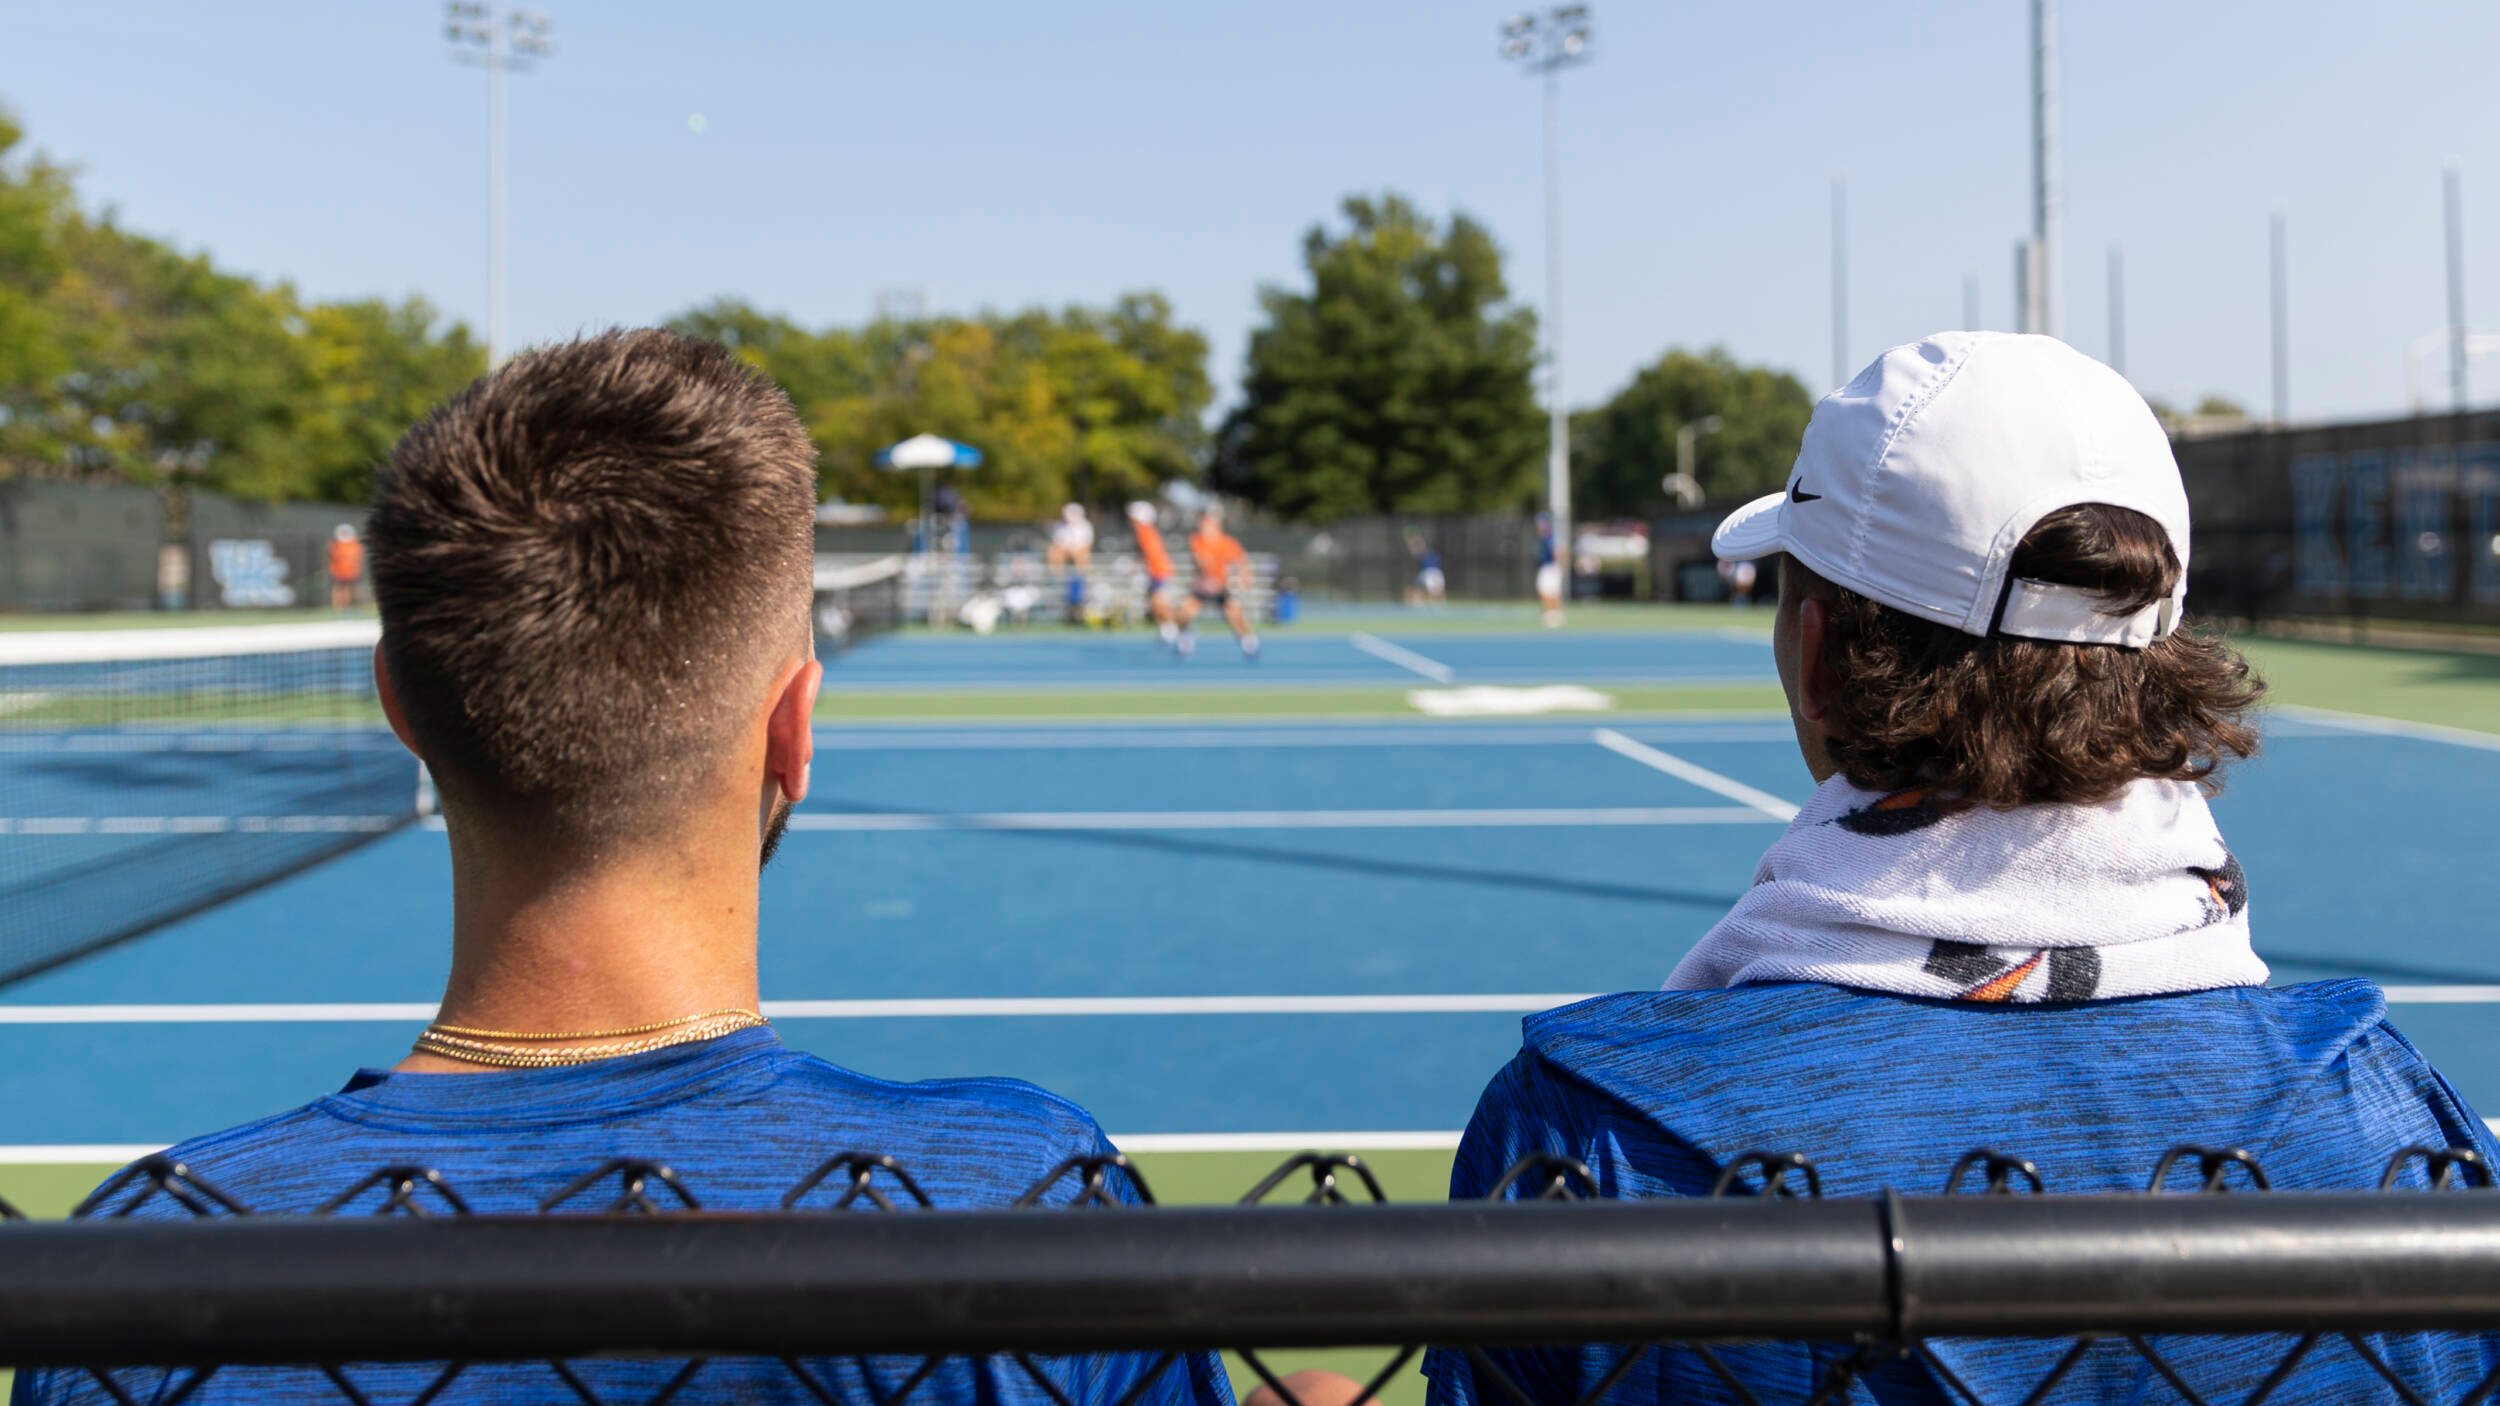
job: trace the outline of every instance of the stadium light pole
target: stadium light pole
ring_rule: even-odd
[[[506,74],[511,71],[529,72],[537,60],[552,56],[551,21],[543,13],[513,6],[450,0],[445,5],[446,36],[458,61],[487,68],[489,79],[489,125],[488,350],[490,370],[501,363],[508,351],[507,309]]]
[[[1676,448],[1677,476],[1686,482],[1697,484],[1695,472],[1697,444],[1700,437],[1720,432],[1724,426],[1724,416],[1713,414],[1680,424],[1675,436]]]
[[[2460,169],[2453,161],[2444,168],[2443,183],[2449,353],[2453,409],[2461,414],[2468,408],[2470,351],[2465,308],[2462,199]]]
[[[2288,288],[2286,221],[2283,211],[2277,210],[2271,214],[2269,239],[2272,385],[2272,419],[2277,428],[2287,422],[2289,409]]]
[[[2113,241],[2108,252],[2107,279],[2108,363],[2111,368],[2125,376],[2124,264],[2121,246]]]
[[[1846,192],[1845,181],[1835,178],[1831,190],[1831,290],[1832,386],[1846,385],[1853,375],[1848,353],[1848,319]]]
[[[1549,415],[1548,497],[1557,555],[1565,573],[1567,597],[1572,546],[1569,444],[1561,338],[1562,302],[1559,80],[1562,68],[1587,60],[1592,33],[1588,5],[1572,4],[1555,7],[1542,16],[1525,12],[1506,23],[1501,30],[1501,56],[1543,80],[1546,294]]]
[[[2032,0],[2033,234],[2025,281],[2029,316],[2024,331],[2062,337],[2062,309],[2059,246],[2062,206],[2059,173],[2060,151],[2058,97],[2057,0]]]

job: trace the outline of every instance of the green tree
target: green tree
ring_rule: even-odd
[[[66,174],[39,159],[12,158],[23,133],[9,113],[0,108],[0,478],[28,474],[62,460],[67,449],[50,388],[75,365],[51,292],[67,270],[61,240],[74,208]]]
[[[891,320],[815,332],[733,300],[706,305],[670,321],[681,332],[718,339],[771,375],[791,394],[821,451],[821,489],[853,501],[905,506],[916,499],[917,479],[875,470],[874,451],[912,433],[935,433],[981,447],[985,465],[959,484],[974,511],[986,516],[1042,516],[1072,498],[1101,503],[1150,494],[1162,483],[1192,475],[1203,456],[1202,416],[1211,398],[1204,335],[1178,324],[1161,294],[1132,292],[1106,308],[1035,309],[969,318]]]
[[[38,158],[10,159],[21,131],[0,113],[0,474],[193,484],[261,498],[361,499],[373,466],[416,416],[483,370],[483,357],[461,326],[444,326],[422,300],[306,305],[288,285],[263,285],[79,210],[66,172]]]
[[[1713,347],[1698,354],[1674,348],[1640,371],[1601,406],[1572,416],[1574,501],[1589,516],[1647,514],[1669,501],[1661,481],[1677,468],[1676,436],[1680,427],[1716,415],[1722,423],[1716,432],[1695,437],[1694,475],[1707,496],[1715,499],[1754,496],[1783,484],[1814,406],[1810,394],[1792,374],[1739,363],[1722,348]]]
[[[308,356],[317,402],[304,427],[307,441],[305,495],[328,501],[362,502],[370,497],[373,469],[384,460],[400,435],[429,409],[485,371],[485,353],[461,324],[440,325],[440,315],[422,297],[395,304],[382,300],[318,304],[302,312],[300,339]]]
[[[1486,229],[1460,213],[1441,226],[1400,196],[1347,198],[1341,232],[1315,225],[1303,240],[1308,292],[1267,286],[1259,294],[1267,322],[1252,334],[1241,403],[1224,426],[1217,465],[1218,485],[1299,520],[1385,512],[1467,512],[1526,506],[1533,498],[1543,429],[1532,385],[1536,338],[1533,313],[1509,304],[1498,249]]]

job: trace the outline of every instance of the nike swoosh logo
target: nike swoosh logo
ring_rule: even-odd
[[[1804,492],[1801,487],[1801,479],[1798,483],[1790,485],[1789,500],[1793,503],[1803,503],[1820,500],[1824,495]]]

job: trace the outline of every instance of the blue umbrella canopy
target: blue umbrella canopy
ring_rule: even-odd
[[[880,450],[873,456],[876,467],[897,470],[910,470],[928,468],[971,468],[980,466],[984,457],[977,448],[924,432]]]

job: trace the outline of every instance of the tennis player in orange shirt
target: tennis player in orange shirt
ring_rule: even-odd
[[[1176,646],[1180,628],[1168,592],[1175,573],[1173,563],[1157,525],[1153,505],[1139,500],[1128,505],[1127,513],[1135,532],[1140,558],[1148,579],[1146,601],[1148,612],[1157,625],[1160,637],[1166,646]]]
[[[1192,596],[1182,603],[1177,646],[1184,657],[1194,654],[1194,623],[1200,611],[1211,605],[1219,609],[1236,637],[1245,659],[1256,660],[1260,646],[1237,597],[1237,589],[1248,586],[1246,554],[1238,541],[1223,531],[1221,509],[1212,506],[1203,511],[1189,545],[1197,568]]]

